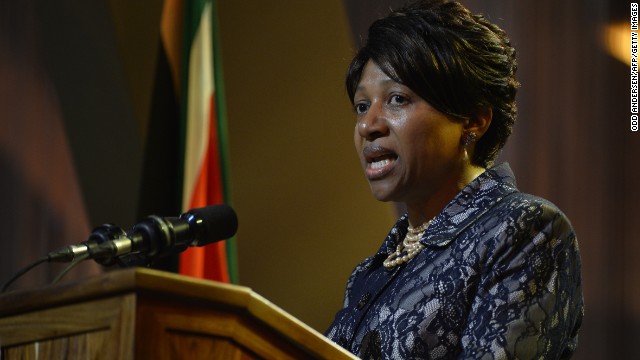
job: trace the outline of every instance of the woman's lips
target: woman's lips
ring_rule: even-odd
[[[375,145],[371,145],[364,148],[362,153],[366,162],[365,173],[368,180],[376,180],[382,178],[392,171],[396,164],[397,156],[393,151],[383,147]]]
[[[369,163],[367,163],[365,171],[366,176],[370,180],[376,180],[382,178],[392,171],[395,166],[396,162],[396,158],[385,158]]]

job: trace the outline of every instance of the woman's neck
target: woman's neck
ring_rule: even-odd
[[[409,224],[413,227],[417,227],[426,222],[432,219],[439,214],[452,199],[465,187],[486,170],[485,168],[473,165],[468,165],[463,169],[455,179],[452,179],[426,199],[413,203],[405,203],[408,212],[409,220]]]

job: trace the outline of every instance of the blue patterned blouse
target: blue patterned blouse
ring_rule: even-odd
[[[576,347],[578,330],[583,316],[579,250],[575,234],[566,216],[549,201],[517,191],[512,171],[506,163],[488,170],[465,187],[434,220],[421,239],[426,248],[407,263],[388,271],[382,263],[404,237],[408,226],[407,215],[402,216],[391,230],[377,253],[357,266],[348,280],[344,304],[326,333],[329,338],[363,359],[546,359],[570,358]]]

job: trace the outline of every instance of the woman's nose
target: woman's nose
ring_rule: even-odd
[[[389,131],[383,110],[380,106],[371,106],[363,117],[358,121],[357,128],[359,136],[369,141],[372,141],[380,137],[387,135]]]

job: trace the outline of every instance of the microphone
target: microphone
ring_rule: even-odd
[[[114,224],[105,224],[93,230],[88,240],[78,245],[71,245],[49,253],[48,262],[68,262],[83,256],[91,258],[104,265],[112,265],[123,256],[138,254],[150,259],[169,251],[180,252],[185,250],[190,246],[204,246],[234,236],[237,230],[238,222],[236,213],[231,207],[226,204],[222,204],[193,209],[177,217],[161,217],[152,215],[134,226],[128,234]]]

